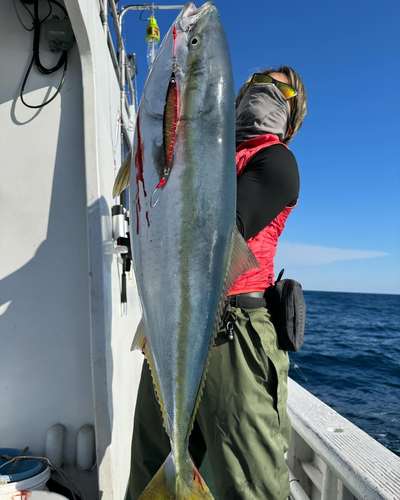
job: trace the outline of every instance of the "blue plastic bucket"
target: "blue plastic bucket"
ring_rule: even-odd
[[[22,481],[33,477],[39,474],[44,470],[45,466],[44,464],[34,459],[30,460],[26,459],[20,461],[10,474],[7,473],[13,465],[13,462],[6,465],[4,465],[8,460],[2,457],[3,454],[15,457],[21,454],[22,450],[13,448],[0,448],[0,478],[6,479],[7,483]],[[24,454],[24,456],[34,456],[34,453],[29,451]]]

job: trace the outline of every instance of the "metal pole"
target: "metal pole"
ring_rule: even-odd
[[[121,164],[124,159],[124,136],[125,128],[123,118],[123,111],[125,104],[126,99],[125,84],[125,75],[126,61],[125,50],[122,35],[122,15],[118,15],[118,28],[120,36],[119,58],[120,64],[120,74],[121,80],[120,84],[121,88],[120,110],[121,116],[120,122],[121,132]],[[129,117],[129,111],[128,113],[128,119]],[[110,1],[113,2],[113,0]]]
[[[122,38],[118,20],[119,20],[119,15],[117,11],[115,3],[113,0],[109,0],[109,4],[111,8],[113,21],[117,39],[118,53],[122,42]]]
[[[161,6],[153,6],[154,9],[163,10],[172,10],[176,9],[180,10],[184,8],[185,5],[163,5]]]
[[[134,100],[135,96],[134,93],[135,91],[133,87],[132,81],[130,77],[130,75],[127,79],[130,92],[132,96],[132,105],[134,105]]]
[[[121,10],[120,16],[123,17],[125,13],[131,10],[137,10],[135,11],[143,10],[141,11],[148,10],[176,10],[174,9],[180,10],[184,8],[184,5],[166,5],[158,6],[153,4],[149,5],[150,4],[146,4],[142,5],[130,5],[126,7],[123,7]]]
[[[108,30],[108,21],[107,16],[108,18],[107,0],[100,0],[100,16],[102,23],[104,32],[107,36]]]
[[[114,67],[118,82],[120,82],[120,74],[118,60],[115,51],[110,31],[108,29],[107,34],[107,42],[108,46],[111,56],[112,62]]]

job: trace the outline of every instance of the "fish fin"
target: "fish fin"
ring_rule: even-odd
[[[142,317],[138,325],[131,347],[130,351],[137,350],[144,350],[144,347],[147,341],[146,336],[146,331],[143,319],[143,317]]]
[[[172,422],[167,413],[165,409],[164,403],[161,394],[160,388],[155,369],[154,357],[152,351],[151,346],[148,341],[146,335],[146,328],[142,317],[137,328],[131,347],[131,351],[136,349],[141,350],[145,357],[149,365],[153,383],[156,398],[160,406],[161,411],[163,419],[163,424],[168,434],[168,429],[171,429]]]
[[[215,500],[209,489],[200,475],[193,462],[188,455],[180,471],[177,473],[173,455],[170,453],[166,460],[146,488],[139,498],[139,500]]]
[[[232,237],[232,243],[229,263],[224,292],[226,297],[230,289],[238,278],[239,277],[246,272],[252,269],[260,269],[260,265],[236,226],[235,225]]]
[[[212,333],[207,358],[192,415],[188,431],[188,437],[193,428],[195,418],[197,411],[203,392],[208,369],[210,352],[216,336],[221,327],[223,313],[224,313],[227,295],[235,282],[242,274],[252,269],[259,269],[260,265],[236,226],[233,231],[226,276],[222,294],[220,299]]]
[[[113,198],[117,197],[121,192],[129,186],[130,180],[130,169],[132,153],[130,151],[125,158],[119,170],[116,178],[114,183],[112,195]]]

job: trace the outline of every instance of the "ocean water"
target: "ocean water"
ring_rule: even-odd
[[[291,365],[289,375],[297,382],[309,391],[400,457],[400,295],[390,295],[304,291],[307,308],[305,342],[299,353],[290,353]]]

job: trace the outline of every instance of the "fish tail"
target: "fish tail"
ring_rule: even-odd
[[[166,460],[139,498],[139,500],[213,500],[214,498],[188,454],[183,466],[177,471],[172,453],[170,453]]]

